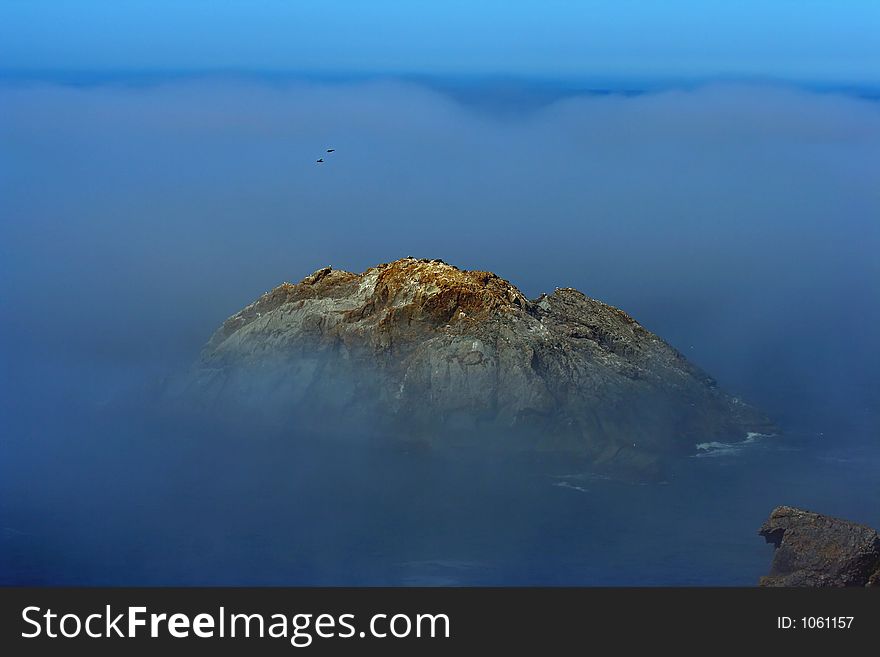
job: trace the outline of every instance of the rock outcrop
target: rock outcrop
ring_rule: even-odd
[[[851,522],[787,506],[781,506],[774,509],[758,533],[776,547],[770,573],[759,581],[760,586],[818,587],[880,586],[880,534],[869,527]]]
[[[490,272],[462,270],[438,260],[406,258],[355,274],[326,267],[295,284],[283,283],[225,321],[203,350],[198,379],[201,390],[228,400],[251,399],[310,409],[328,420],[364,412],[386,430],[432,446],[471,441],[520,449],[562,451],[580,454],[595,463],[649,469],[665,456],[694,453],[696,443],[743,441],[749,432],[773,432],[770,422],[755,409],[720,390],[714,380],[624,312],[567,287],[530,301],[512,284]]]

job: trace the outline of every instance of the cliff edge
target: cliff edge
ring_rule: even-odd
[[[773,510],[758,533],[776,547],[770,573],[759,581],[760,586],[821,587],[880,586],[880,535],[870,527],[789,506],[780,506]]]

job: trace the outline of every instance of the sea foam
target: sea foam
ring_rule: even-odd
[[[775,434],[765,434],[758,432],[747,432],[746,437],[743,441],[732,443],[727,443],[715,441],[700,443],[694,445],[699,452],[692,456],[699,458],[702,457],[715,457],[735,454],[741,451],[744,446],[751,444],[761,439],[770,437]]]

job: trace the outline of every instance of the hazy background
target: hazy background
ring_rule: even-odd
[[[0,583],[751,584],[767,567],[770,552],[753,533],[773,506],[789,502],[880,526],[880,351],[877,347],[880,267],[880,7],[874,2],[588,2],[582,3],[216,2],[98,2],[12,1],[0,6]],[[508,462],[486,463],[326,450],[311,436],[269,434],[241,419],[168,416],[149,402],[167,375],[188,367],[219,322],[283,280],[296,281],[325,265],[356,271],[409,254],[494,271],[533,296],[567,285],[622,308],[778,422],[785,436],[726,456],[693,460],[675,483],[646,487],[591,479],[561,463],[535,470]]]

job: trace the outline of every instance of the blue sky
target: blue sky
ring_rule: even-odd
[[[760,76],[805,80],[876,82],[880,79],[880,1],[874,0],[669,0],[586,0],[581,2],[554,0],[450,0],[439,1],[359,0],[4,0],[0,5],[0,68],[89,70],[152,69],[276,69],[317,72],[465,73],[558,76]]]

